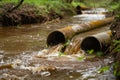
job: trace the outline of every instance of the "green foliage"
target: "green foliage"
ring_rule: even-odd
[[[108,6],[111,2],[113,0],[83,0],[83,2],[87,5],[91,7],[103,7]]]
[[[20,0],[3,0],[0,2],[7,2],[5,3],[12,2],[18,2]]]
[[[63,46],[61,50],[61,52],[64,52],[66,48],[70,43],[70,40],[67,41],[67,42],[63,44]]]
[[[103,56],[105,54],[101,51],[99,51],[95,53],[97,54],[95,55],[99,56]]]
[[[103,67],[98,70],[100,73],[104,73],[110,69],[110,66],[105,66]]]
[[[59,52],[59,55],[57,56],[65,56],[67,54],[65,53]]]
[[[83,61],[85,58],[85,56],[81,56],[77,58],[79,61]]]
[[[92,48],[91,50],[87,50],[88,55],[89,54],[93,54],[94,52],[94,50]]]
[[[64,10],[69,10],[74,13],[74,11],[72,10],[74,10],[72,5],[68,3],[64,3],[60,0],[24,0],[24,3],[26,3],[34,5],[38,8],[42,6],[46,7],[45,8],[43,12],[45,11],[45,14],[47,11],[47,13],[52,10],[54,10],[56,13],[63,14],[61,13],[63,9]],[[0,4],[7,3],[18,3],[19,0],[2,0],[0,3]]]
[[[119,52],[120,50],[120,40],[114,40],[113,43],[114,41],[113,46],[114,47],[116,47],[112,50],[115,52]]]
[[[70,40],[69,39],[66,43],[65,42],[63,46],[68,46],[70,44]]]
[[[120,65],[118,61],[113,64],[114,70],[114,75],[116,76],[120,76],[120,71],[118,71],[119,65]]]
[[[73,1],[72,4],[74,7],[79,6],[77,5],[83,6],[87,6],[82,2],[77,2]]]
[[[35,6],[40,7],[40,6],[45,6],[46,8],[45,8],[45,12],[53,11],[54,10],[56,13],[63,14],[61,13],[61,10],[65,10],[68,9],[72,11],[73,10],[72,5],[67,3],[64,3],[61,0],[25,0],[25,2],[24,3],[30,3],[30,4],[34,4]],[[72,10],[71,9],[72,9]]]
[[[113,40],[114,44],[112,45],[117,46],[119,43],[120,45],[120,40]]]
[[[92,50],[87,50],[87,53],[91,55],[91,54],[95,54],[96,56],[100,56],[99,57],[104,55],[105,54],[101,51],[99,51],[95,52],[94,49],[90,49]]]
[[[0,0],[0,5],[6,4],[7,3],[18,3],[18,0],[2,0],[1,2]]]
[[[114,12],[114,16],[116,17],[120,17],[120,0],[113,0],[109,6],[108,9],[109,11]]]

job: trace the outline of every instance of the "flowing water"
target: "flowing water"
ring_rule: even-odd
[[[37,24],[25,25],[14,27],[0,27],[0,80],[115,80],[113,73],[111,64],[113,63],[113,58],[109,56],[103,57],[97,57],[94,55],[86,55],[86,53],[82,50],[80,50],[80,45],[79,45],[82,38],[83,37],[87,35],[99,33],[99,32],[108,30],[110,28],[108,27],[104,27],[97,29],[92,30],[82,34],[80,34],[74,37],[73,38],[69,43],[65,50],[65,53],[60,53],[62,47],[63,49],[63,44],[61,44],[48,48],[46,44],[47,35],[51,32],[56,29],[62,28],[70,25],[74,25],[88,22],[92,20],[97,20],[104,19],[105,15],[100,13],[105,11],[107,11],[101,8],[97,8],[99,9],[94,9],[90,11],[84,11],[82,15],[78,15],[71,17],[67,17],[61,21],[62,20],[57,19],[43,24]],[[105,71],[101,72],[100,69],[105,66],[110,66],[110,68],[104,72]]]

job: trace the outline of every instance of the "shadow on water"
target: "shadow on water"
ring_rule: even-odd
[[[70,44],[66,49],[65,53],[60,53],[62,47],[64,46],[61,44],[57,45],[53,47],[49,48],[46,47],[46,38],[51,31],[68,26],[68,25],[72,25],[89,22],[90,21],[94,19],[94,20],[98,20],[106,18],[104,14],[94,14],[93,13],[96,9],[91,10],[92,14],[88,14],[78,15],[71,17],[67,17],[63,20],[62,21],[58,20],[56,20],[42,24],[23,25],[19,27],[13,27],[9,28],[7,27],[5,28],[1,27],[0,30],[0,61],[1,59],[0,66],[0,80],[115,80],[115,78],[112,72],[112,67],[110,67],[110,69],[105,72],[101,73],[99,71],[100,68],[104,66],[111,65],[113,61],[113,58],[109,57],[97,57],[94,55],[86,56],[84,51],[80,50],[80,45],[79,45],[81,38],[79,38],[79,36],[83,37],[89,34],[94,34],[101,31],[108,30],[108,26],[100,29],[96,29],[76,36],[71,40]],[[83,13],[90,13],[90,11],[86,11]],[[98,13],[102,9],[98,9],[97,12]]]

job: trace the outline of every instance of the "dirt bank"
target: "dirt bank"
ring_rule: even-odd
[[[16,4],[10,3],[6,3],[8,4],[1,5],[0,8],[0,13],[1,11],[0,16],[0,24],[3,26],[15,26],[21,24],[27,24],[38,23],[42,23],[46,21],[50,21],[57,18],[62,19],[63,17],[64,14],[65,16],[65,12],[68,12],[72,14],[72,11],[68,10],[61,10],[61,13],[57,13],[55,10],[51,9],[47,10],[45,6],[43,6],[39,7],[39,8],[33,5],[28,4],[24,4],[22,5],[17,9],[11,12],[7,12],[11,7],[15,5]]]

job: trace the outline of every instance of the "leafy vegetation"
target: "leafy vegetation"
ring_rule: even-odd
[[[98,70],[100,73],[104,73],[110,69],[110,66],[105,66],[103,67]]]
[[[101,51],[99,51],[95,53],[97,54],[95,55],[99,56],[103,56],[105,54]]]
[[[119,32],[120,28],[120,24],[119,26],[120,22],[120,0],[113,0],[111,4],[109,5],[111,5],[109,9],[111,11],[115,17],[115,22],[111,23],[114,25],[111,25],[112,30],[111,28],[111,30],[114,32],[115,30],[115,33],[113,39],[113,43],[110,49],[111,51],[111,52],[115,58],[114,69],[114,75],[118,77],[118,80],[120,79],[119,76],[120,78],[120,33]]]
[[[92,48],[91,50],[87,50],[87,53],[91,55],[91,54],[95,54],[97,56],[103,56],[105,54],[101,51],[99,51],[95,52]]]
[[[87,50],[88,55],[89,54],[93,54],[94,53],[94,49],[90,49],[92,50]]]
[[[59,55],[57,56],[65,56],[67,54],[65,53],[59,52]]]
[[[112,50],[115,52],[119,52],[120,50],[120,40],[114,40],[113,43],[114,43],[113,46],[116,47]]]
[[[115,39],[117,40],[113,40],[113,46],[111,47],[113,55],[115,56],[115,61],[113,65],[114,69],[114,75],[116,76],[120,76],[120,40],[118,39],[119,40]]]
[[[116,76],[120,76],[120,71],[118,71],[119,63],[118,61],[113,64],[114,68],[114,75]]]
[[[83,61],[85,58],[85,56],[81,56],[77,58],[79,61]]]
[[[110,8],[107,8],[111,11],[113,11],[114,16],[119,17],[120,17],[120,0],[113,0],[110,5],[112,5],[108,7]]]
[[[27,4],[25,3],[34,5],[38,8],[42,8],[40,7],[44,8],[49,11],[49,10],[53,10],[58,13],[62,12],[61,11],[61,10],[66,9],[71,10],[73,13],[73,6],[68,3],[65,3],[64,1],[64,3],[60,0],[24,0],[24,4]],[[7,3],[17,3],[20,1],[18,0],[4,0],[0,1],[1,6],[4,2],[4,4]]]
[[[88,6],[93,7],[106,7],[110,4],[112,0],[82,0],[83,3]]]

